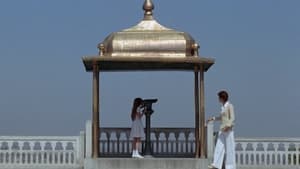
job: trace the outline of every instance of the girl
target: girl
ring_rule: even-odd
[[[144,133],[144,128],[141,119],[144,114],[142,105],[143,101],[141,98],[135,98],[132,109],[131,117],[132,121],[132,124],[130,136],[133,140],[132,145],[133,150],[132,155],[133,158],[142,158],[144,157],[140,155],[138,151],[140,143],[141,143],[141,138],[143,138],[145,134]]]

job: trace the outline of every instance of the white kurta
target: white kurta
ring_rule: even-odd
[[[226,131],[228,132],[222,131],[222,127],[220,131],[219,130],[218,138],[215,149],[214,156],[213,164],[211,164],[219,169],[220,169],[222,168],[224,157],[226,153],[225,168],[228,169],[236,169],[235,152],[235,148],[234,131],[232,130]],[[233,106],[228,102],[227,101],[223,107],[222,105],[221,118],[229,115],[224,113],[230,113],[232,114],[228,117],[232,117],[234,118],[234,113]],[[234,119],[232,121],[232,125],[234,120]]]

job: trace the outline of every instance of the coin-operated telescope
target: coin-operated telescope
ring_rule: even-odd
[[[144,155],[147,156],[151,157],[153,153],[153,150],[151,146],[151,116],[154,112],[153,108],[152,110],[152,105],[158,101],[158,99],[145,99],[144,98],[143,103],[146,119],[146,138],[144,151]]]

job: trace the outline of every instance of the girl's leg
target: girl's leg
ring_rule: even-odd
[[[136,155],[138,158],[142,158],[144,157],[139,154],[139,147],[141,142],[141,138],[137,138],[136,143]]]
[[[133,138],[132,145],[132,157],[136,157],[137,153],[136,152],[136,145],[137,139],[135,138]]]
[[[136,140],[136,147],[137,153],[139,150],[139,148],[141,140],[142,139],[138,138]]]
[[[133,151],[136,150],[136,145],[137,139],[135,138],[133,138],[132,147]]]

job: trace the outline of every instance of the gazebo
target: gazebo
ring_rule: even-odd
[[[143,20],[139,22],[136,26],[117,32],[110,34],[103,42],[98,45],[99,53],[97,56],[89,56],[82,59],[87,72],[93,72],[93,105],[92,128],[92,154],[93,158],[98,158],[101,153],[99,147],[99,139],[100,127],[99,120],[100,116],[99,93],[100,73],[112,71],[116,72],[127,71],[189,71],[194,73],[194,85],[195,113],[195,131],[196,153],[195,158],[206,158],[205,145],[205,109],[204,86],[204,74],[214,63],[214,59],[203,57],[199,55],[199,46],[193,38],[188,33],[182,32],[167,28],[158,23],[154,18],[153,15],[154,6],[151,0],[145,0],[143,7],[144,11],[145,11]]]

